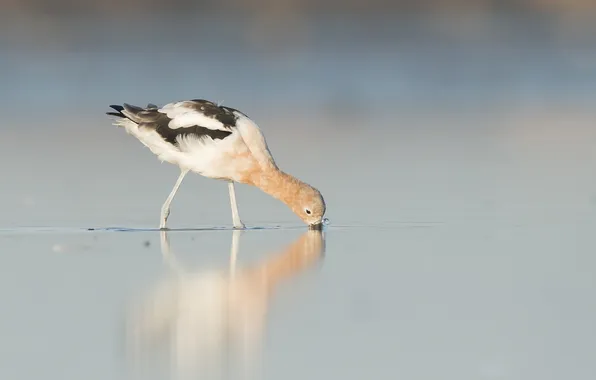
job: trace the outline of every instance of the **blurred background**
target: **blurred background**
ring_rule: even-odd
[[[581,202],[593,208],[596,198],[590,163],[594,164],[596,84],[596,3],[588,0],[536,0],[312,1],[294,0],[272,1],[2,1],[0,19],[0,97],[3,116],[1,148],[7,158],[0,165],[14,180],[3,181],[4,205],[0,222],[7,224],[85,224],[152,223],[177,174],[175,168],[158,164],[139,143],[112,126],[104,113],[112,103],[159,104],[190,98],[205,98],[243,110],[263,128],[280,166],[320,188],[336,217],[347,222],[395,219],[394,211],[406,219],[440,220],[470,208],[498,210],[499,203],[510,204],[515,193],[520,203],[538,201],[534,208],[553,207],[553,199],[544,195],[566,185],[565,202],[577,203],[578,187],[585,188]],[[220,185],[202,181],[192,191],[182,188],[180,203],[193,201],[201,189],[219,194]],[[244,206],[256,219],[266,199],[249,189]],[[274,207],[266,219],[295,221],[287,211]],[[206,220],[227,224],[228,216],[218,219],[222,209],[204,210]],[[376,193],[369,205],[358,194]],[[546,172],[564,167],[558,175],[575,177],[564,179]],[[476,205],[470,194],[484,194]],[[520,184],[531,173],[534,180]],[[120,210],[115,218],[111,203]]]
[[[110,123],[108,104],[128,103],[142,105],[203,97],[243,111],[259,124],[280,167],[319,188],[327,201],[326,252],[311,253],[312,269],[301,269],[269,299],[259,286],[237,285],[254,291],[254,309],[239,296],[239,310],[255,311],[255,345],[262,348],[253,364],[263,370],[256,378],[287,379],[532,379],[596,379],[595,283],[596,211],[596,0],[298,0],[188,1],[0,0],[0,262],[0,377],[8,379],[128,379],[123,344],[125,310],[155,289],[166,271],[156,231],[121,233],[108,227],[157,228],[161,206],[178,176],[178,168],[160,162],[140,143]],[[240,215],[247,226],[279,226],[288,228],[245,232],[238,257],[239,267],[275,252],[295,264],[302,251],[292,245],[304,226],[285,206],[255,188],[237,186]],[[186,178],[171,206],[170,227],[228,228],[232,224],[226,185],[194,175]],[[172,250],[202,286],[200,296],[213,296],[208,269],[228,269],[231,231],[171,232]],[[180,305],[192,315],[180,325],[210,331],[190,310],[215,323],[224,338],[229,332],[221,314],[192,308],[197,291],[192,280]],[[190,335],[180,327],[179,338]]]

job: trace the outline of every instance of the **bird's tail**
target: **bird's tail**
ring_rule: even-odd
[[[126,117],[122,112],[124,109],[125,108],[119,105],[110,105],[110,108],[117,112],[106,112],[107,115],[123,118],[127,118]]]
[[[154,110],[158,110],[156,105],[149,103],[145,109],[125,103],[122,105],[109,105],[115,112],[106,112],[107,115],[114,116],[120,118],[128,119],[136,123],[141,122],[140,115],[143,112]]]

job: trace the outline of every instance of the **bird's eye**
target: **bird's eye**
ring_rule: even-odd
[[[311,211],[309,209],[305,209],[306,214],[311,215]]]

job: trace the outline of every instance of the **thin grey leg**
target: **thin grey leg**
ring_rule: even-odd
[[[239,229],[244,229],[245,227],[239,216],[237,201],[236,200],[234,184],[231,180],[228,183],[229,191],[231,206],[233,221],[234,228]]]
[[[170,213],[170,205],[183,180],[185,176],[188,172],[188,170],[182,170],[180,175],[177,180],[171,192],[166,200],[162,206],[161,210],[160,229],[166,229],[166,222]]]

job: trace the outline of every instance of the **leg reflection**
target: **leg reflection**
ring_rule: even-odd
[[[176,377],[219,377],[223,370],[234,370],[250,371],[250,367],[258,356],[268,308],[274,291],[280,282],[298,276],[322,258],[325,247],[324,237],[321,231],[309,230],[276,255],[267,255],[266,259],[249,266],[238,266],[237,261],[241,231],[233,231],[230,257],[229,270],[215,271],[184,271],[171,249],[166,231],[161,231],[161,247],[164,260],[177,275],[160,282],[150,294],[130,311],[127,330],[134,356],[141,359],[144,354],[157,348],[168,350]]]

